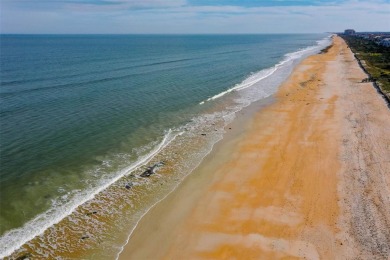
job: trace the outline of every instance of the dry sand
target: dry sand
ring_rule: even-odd
[[[333,47],[325,53],[312,56],[304,60],[282,86],[276,95],[276,102],[256,113],[250,123],[233,137],[225,139],[196,171],[184,181],[182,185],[165,200],[149,211],[140,222],[121,255],[120,259],[291,259],[299,258],[314,259],[390,259],[390,112],[382,99],[376,92],[371,83],[360,83],[366,76],[359,67],[351,52],[341,38],[335,37]]]

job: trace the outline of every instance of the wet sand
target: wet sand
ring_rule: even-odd
[[[342,39],[335,37],[333,45],[327,52],[309,57],[297,67],[275,96],[276,101],[250,116],[251,120],[233,122],[231,131],[196,170],[172,193],[144,216],[132,234],[119,259],[278,259],[282,258],[331,259],[388,259],[390,251],[390,112],[385,103],[370,83],[360,83],[365,75]]]

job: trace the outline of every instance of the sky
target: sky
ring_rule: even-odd
[[[351,28],[357,31],[390,31],[390,0],[241,0],[0,0],[0,33],[47,34],[198,34],[263,33],[297,33],[338,32]]]

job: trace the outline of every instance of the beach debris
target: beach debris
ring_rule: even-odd
[[[201,134],[202,136],[206,136],[206,134],[204,133]]]
[[[95,214],[97,214],[97,211],[92,211],[94,212],[89,212],[85,215],[89,216]]]
[[[126,189],[130,189],[133,185],[133,183],[129,182],[130,183],[126,183],[125,187]]]
[[[328,52],[330,48],[331,49],[333,45],[334,44],[330,45],[329,46],[325,48],[320,51],[320,54],[324,54]]]
[[[163,164],[164,166],[164,162],[159,162],[152,166],[147,168],[147,170],[143,172],[140,176],[143,177],[149,177],[153,174],[155,173],[155,169],[162,166]]]
[[[15,259],[18,260],[23,260],[30,259],[31,255],[32,254],[29,253],[25,254]]]
[[[85,235],[81,237],[82,240],[87,239],[90,237],[87,235]]]

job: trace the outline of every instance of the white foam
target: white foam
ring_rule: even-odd
[[[177,137],[184,132],[175,133],[174,135],[170,129],[165,135],[162,141],[151,151],[146,155],[140,158],[134,163],[118,172],[115,177],[109,180],[97,187],[82,192],[70,202],[57,207],[53,207],[44,213],[40,214],[33,219],[27,222],[20,228],[10,230],[0,237],[0,259],[8,256],[21,247],[21,246],[35,237],[40,235],[50,227],[56,224],[69,215],[79,206],[92,199],[99,193],[104,190],[124,176],[129,174],[139,167],[148,163],[157,154]]]
[[[237,91],[242,90],[254,85],[256,83],[271,75],[275,72],[277,68],[273,66],[273,68],[266,69],[259,72],[251,76],[245,80],[241,83],[236,85],[232,88],[218,94],[212,97],[207,99],[206,101],[209,101],[214,100],[223,96],[233,91]]]
[[[118,251],[116,256],[116,260],[118,260],[120,255],[123,251],[125,247],[129,242],[130,238],[144,216],[161,202],[165,200],[170,194],[174,192],[185,179],[190,176],[193,171],[198,167],[206,156],[212,151],[214,146],[218,141],[222,140],[223,135],[220,133],[217,139],[214,140],[208,148],[206,152],[203,154],[201,159],[197,161],[197,163],[183,176],[182,176],[181,180],[176,183],[167,194],[157,201],[143,212],[143,213],[132,228],[127,238],[125,243],[121,246],[119,251]],[[240,110],[237,110],[227,114],[219,112],[211,114],[206,114],[192,119],[191,122],[195,124],[209,123],[217,118],[224,118],[224,123],[225,121],[224,127],[234,119],[235,113]],[[191,128],[191,123],[184,126],[184,128]]]
[[[297,52],[291,53],[285,55],[285,59],[280,62],[272,68],[266,69],[252,75],[245,80],[241,83],[230,89],[199,103],[201,105],[208,101],[216,99],[230,92],[242,90],[248,88],[252,86],[263,79],[268,77],[274,73],[279,67],[295,59],[301,58],[305,56],[305,54],[309,55],[311,50],[312,51],[320,50],[330,44],[329,38],[328,37],[323,40],[317,42],[318,45],[309,47],[302,50],[298,50]],[[249,102],[246,100],[242,100],[238,106],[233,108],[231,112],[223,113],[207,114],[197,118],[194,118],[190,121],[201,123],[199,122],[208,123],[218,117],[222,117],[225,122],[224,127],[230,123],[234,120],[236,113],[240,111],[244,107],[249,106],[251,102]],[[184,175],[182,180],[175,185],[168,194],[156,202],[146,210],[143,213],[134,226],[131,230],[125,242],[117,254],[116,259],[119,259],[120,254],[122,253],[126,245],[128,244],[131,237],[140,222],[147,213],[161,202],[165,200],[171,193],[175,191],[182,181],[188,177],[193,171],[201,163],[203,159],[196,164],[196,166],[185,175]],[[218,139],[213,142],[210,148],[203,156],[204,159],[212,150],[214,146],[218,141],[222,139],[222,134]],[[262,91],[263,93],[262,97],[264,98],[269,96],[272,94]],[[186,125],[182,128],[191,128],[191,125]]]
[[[77,207],[94,198],[97,194],[110,186],[124,176],[131,173],[139,167],[148,163],[156,155],[169,144],[178,136],[184,133],[180,132],[174,135],[170,129],[166,134],[161,142],[150,152],[146,155],[139,158],[139,160],[117,173],[114,178],[107,180],[98,187],[81,192],[72,201],[57,207],[55,207],[29,221],[19,228],[8,231],[4,235],[0,237],[0,258],[10,255],[28,241],[41,234],[47,229],[71,214]],[[231,88],[206,100],[209,101],[219,98],[233,91],[238,91],[246,89],[252,86],[275,73],[279,68],[290,62],[301,58],[323,48],[330,43],[329,38],[318,42],[316,46],[312,46],[292,53],[286,54],[284,59],[273,67],[263,70],[253,74],[242,82]],[[220,115],[224,118],[226,123],[234,119],[235,113],[250,103],[245,102],[229,113]],[[166,198],[168,194],[154,204],[151,208]],[[211,151],[215,141],[207,152],[205,156]],[[211,119],[206,116],[203,120],[210,121]],[[176,189],[180,182],[178,182],[171,192]],[[135,228],[135,226],[130,233],[128,239],[129,239]],[[264,97],[271,94],[263,92]],[[209,115],[210,117],[214,118],[218,115]],[[183,177],[186,178],[191,171]],[[203,100],[200,105],[206,103]],[[223,137],[219,137],[217,141]],[[147,213],[145,212],[141,218]]]
[[[206,100],[199,103],[201,105],[206,102],[214,100],[219,98],[231,92],[243,90],[252,86],[270,76],[273,74],[281,67],[296,60],[298,60],[308,55],[313,54],[318,51],[330,44],[330,36],[329,36],[321,40],[317,41],[317,45],[307,47],[291,53],[286,54],[284,59],[277,64],[272,67],[262,70],[253,74],[240,83],[229,89],[211,97]]]

